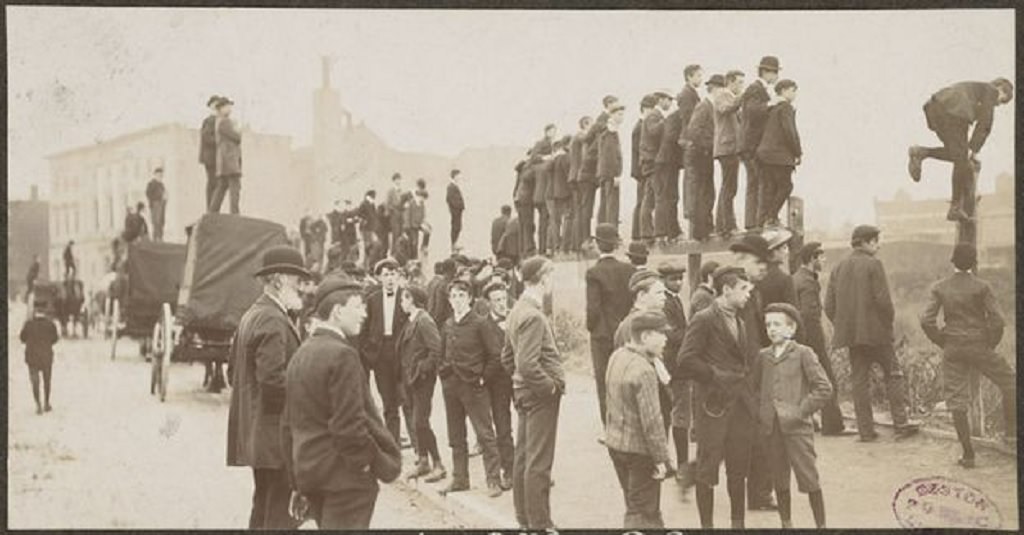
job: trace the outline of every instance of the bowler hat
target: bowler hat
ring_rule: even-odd
[[[851,242],[855,244],[872,240],[880,234],[880,229],[872,225],[860,225],[855,227],[852,233]]]
[[[597,241],[617,245],[621,240],[616,226],[610,223],[599,223],[595,229],[594,239]]]
[[[661,280],[660,274],[648,269],[639,269],[631,275],[628,284],[629,291],[634,294],[641,290],[645,289],[656,282]]]
[[[521,269],[522,280],[527,282],[535,280],[537,277],[542,275],[553,268],[552,261],[542,256],[537,255],[526,259],[522,262]]]
[[[221,97],[218,95],[211,95],[208,100],[206,104],[208,107],[215,104],[219,101]]]
[[[778,58],[774,56],[764,56],[760,61],[758,68],[761,69],[772,70],[776,72],[782,70]]]
[[[665,315],[662,311],[654,310],[640,313],[631,318],[629,326],[631,333],[634,337],[646,331],[654,331],[665,332],[669,330],[669,325]]]
[[[261,276],[274,273],[284,273],[297,275],[308,278],[312,275],[305,269],[302,254],[298,250],[293,247],[285,245],[279,245],[267,249],[263,254],[261,268],[255,272],[254,276]]]
[[[647,94],[642,97],[640,104],[640,108],[651,108],[655,106],[656,102],[655,97],[651,94]]]
[[[713,74],[704,85],[710,86],[712,85],[720,87],[725,87],[726,85],[724,77],[720,74]]]
[[[814,258],[819,254],[823,253],[822,244],[819,242],[812,241],[805,244],[801,249],[799,253],[800,260],[805,263],[808,262]]]
[[[955,267],[961,270],[968,270],[975,267],[977,263],[977,251],[976,247],[968,243],[959,243],[954,248],[951,260]]]
[[[320,303],[330,294],[339,291],[353,291],[362,292],[362,286],[357,282],[348,276],[341,274],[326,276],[317,287],[315,294],[314,308],[319,307]]]
[[[659,274],[663,277],[669,277],[682,275],[686,272],[686,268],[682,264],[682,263],[670,260],[665,260],[660,263],[657,268]]]
[[[634,241],[629,244],[626,255],[631,258],[641,258],[646,259],[649,255],[649,251],[646,245],[642,242]]]
[[[764,310],[765,315],[774,312],[780,312],[789,316],[797,326],[798,330],[801,325],[801,319],[799,311],[792,304],[784,302],[775,302],[767,305]]]
[[[384,268],[388,268],[394,270],[398,270],[400,266],[395,258],[387,257],[377,262],[374,266],[373,272],[375,276],[380,274]]]
[[[770,260],[771,254],[768,241],[763,237],[756,234],[744,236],[738,241],[729,246],[730,251],[738,253],[747,253],[752,254],[764,261]]]

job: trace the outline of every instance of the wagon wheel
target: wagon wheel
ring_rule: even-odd
[[[115,359],[118,336],[118,327],[120,320],[120,309],[119,300],[113,298],[111,306],[112,310],[109,323],[112,343],[111,341],[111,360]]]
[[[159,385],[161,381],[162,370],[161,369],[162,361],[158,358],[151,358],[151,373],[150,394],[153,395],[157,393],[157,385]],[[154,324],[150,339],[154,341],[154,346],[156,345],[155,341],[159,338],[161,331],[161,326],[159,321]]]
[[[154,362],[160,361],[160,373],[158,385],[161,402],[165,401],[169,376],[170,362],[170,357],[173,350],[172,329],[173,317],[172,319],[170,304],[163,303],[161,317],[156,327],[158,330],[158,337],[154,338]]]

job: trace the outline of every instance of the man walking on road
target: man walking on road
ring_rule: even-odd
[[[615,254],[620,245],[619,235],[614,226],[609,224],[601,224],[597,226],[595,239],[600,252],[600,259],[587,270],[585,277],[586,289],[587,328],[590,334],[590,348],[601,421],[603,425],[606,417],[605,380],[605,373],[608,361],[613,350],[613,337],[620,323],[630,311],[633,301],[629,286],[630,278],[635,270],[633,266],[616,258]]]
[[[554,456],[560,401],[565,391],[565,377],[552,329],[543,311],[543,303],[553,288],[552,276],[554,265],[549,259],[536,256],[524,260],[521,271],[525,289],[508,317],[505,344],[501,359],[503,367],[512,374],[515,406],[518,414],[518,427],[515,445],[513,488],[516,520],[521,529],[540,530],[555,528],[550,511],[551,472]]]
[[[25,361],[28,366],[33,396],[36,406],[36,413],[41,414],[52,410],[50,403],[52,365],[53,361],[53,347],[59,339],[58,331],[53,320],[45,316],[40,309],[34,307],[30,309],[31,318],[26,321],[20,333],[19,339],[25,346]],[[41,403],[39,390],[40,376],[42,376],[43,390],[43,403]]]
[[[935,132],[944,146],[931,148],[914,145],[909,148],[909,173],[915,182],[920,181],[922,160],[933,158],[953,163],[951,204],[947,219],[961,221],[973,218],[973,213],[967,214],[964,208],[964,197],[971,195],[972,166],[980,170],[980,163],[977,158],[992,128],[995,107],[1009,102],[1013,97],[1014,91],[1013,84],[1005,78],[998,78],[990,82],[961,82],[945,88],[934,94],[923,108],[929,129]],[[968,130],[973,123],[973,129],[968,139]]]
[[[918,424],[908,422],[908,409],[906,381],[894,351],[893,323],[895,314],[884,267],[876,255],[879,249],[879,228],[862,224],[853,230],[851,241],[853,252],[832,270],[826,294],[825,312],[835,328],[832,346],[849,348],[853,396],[860,442],[873,442],[879,438],[874,426],[870,393],[870,373],[872,364],[877,363],[881,368],[885,377],[890,408],[897,438],[905,437],[918,432]]]
[[[973,468],[975,459],[967,413],[971,405],[969,378],[973,371],[985,376],[997,386],[1002,396],[1006,439],[1012,442],[1016,440],[1016,375],[1007,362],[994,351],[1003,336],[1004,322],[991,287],[972,273],[977,263],[977,250],[973,245],[962,243],[955,247],[952,260],[957,272],[933,285],[926,307],[920,319],[922,328],[930,340],[943,349],[943,374],[944,390],[947,406],[952,412],[954,425],[964,453],[958,463],[965,468]],[[939,328],[937,318],[941,311],[944,319],[943,328]]]
[[[629,342],[614,352],[609,361],[607,376],[609,418],[605,431],[605,441],[625,498],[624,529],[665,528],[660,510],[661,482],[672,473],[667,445],[667,440],[661,418],[662,408],[659,399],[659,374],[655,371],[666,343],[667,320],[660,311],[648,311],[636,315],[629,324]]]
[[[399,448],[385,428],[370,395],[354,340],[358,335],[366,314],[360,285],[348,278],[328,277],[317,289],[315,310],[319,320],[311,335],[297,350],[287,366],[285,388],[287,401],[282,419],[281,439],[289,479],[293,490],[289,506],[295,528],[307,508],[319,529],[369,529],[379,488],[377,481],[393,482],[399,472],[401,459]]]
[[[164,226],[167,200],[166,195],[166,190],[163,180],[163,167],[158,167],[153,170],[153,177],[147,185],[146,194],[149,205],[153,230],[153,240],[159,242],[163,242],[163,230]]]
[[[450,181],[447,187],[446,198],[446,202],[450,212],[451,223],[450,236],[450,248],[454,254],[462,229],[462,217],[465,205],[461,190],[459,184],[460,170],[454,168],[450,173]]]
[[[289,246],[275,246],[264,252],[261,269],[255,273],[263,281],[263,293],[241,318],[229,355],[229,375],[232,388],[228,419],[227,466],[247,466],[253,469],[254,489],[249,529],[294,529],[298,524],[289,514],[290,484],[281,442],[281,416],[284,410],[286,394],[286,367],[300,343],[300,333],[287,315],[304,307],[299,291],[300,280],[311,276],[303,267],[302,254]]]
[[[819,242],[809,242],[800,250],[799,257],[801,266],[792,277],[796,293],[797,305],[801,318],[801,325],[805,342],[815,353],[833,388],[830,398],[824,405],[821,411],[822,436],[835,436],[849,434],[845,429],[841,412],[838,405],[836,382],[825,340],[822,318],[821,287],[819,277],[824,268],[825,260],[824,250]]]

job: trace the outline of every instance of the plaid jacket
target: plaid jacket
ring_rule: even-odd
[[[662,417],[658,387],[658,378],[650,359],[631,343],[616,350],[611,356],[606,373],[607,407],[605,434],[605,443],[610,449],[649,456],[657,463],[668,461],[667,437]]]

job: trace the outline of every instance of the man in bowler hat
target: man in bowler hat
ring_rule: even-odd
[[[216,106],[220,99],[219,95],[212,95],[208,100],[206,105],[210,113],[202,122],[200,130],[200,141],[198,161],[205,168],[207,179],[205,193],[206,208],[209,207],[215,190],[217,186],[217,146],[215,130],[218,113]]]
[[[310,273],[304,269],[302,255],[297,249],[283,245],[270,248],[263,254],[262,267],[254,274],[263,282],[263,292],[241,318],[229,354],[229,374],[232,388],[228,419],[227,462],[228,466],[247,466],[253,469],[254,489],[249,529],[294,529],[298,524],[289,514],[288,508],[291,489],[281,442],[280,421],[286,398],[285,369],[300,343],[300,334],[288,313],[301,310],[304,304],[299,290],[300,280],[310,278]]]
[[[604,422],[606,416],[605,397],[605,375],[608,359],[612,353],[614,333],[633,305],[633,300],[629,288],[629,280],[635,269],[632,265],[617,258],[615,254],[620,245],[619,235],[614,225],[604,223],[597,226],[594,238],[600,252],[600,257],[596,263],[588,269],[585,276],[586,290],[587,329],[590,333],[590,348],[595,379],[601,420]]]

